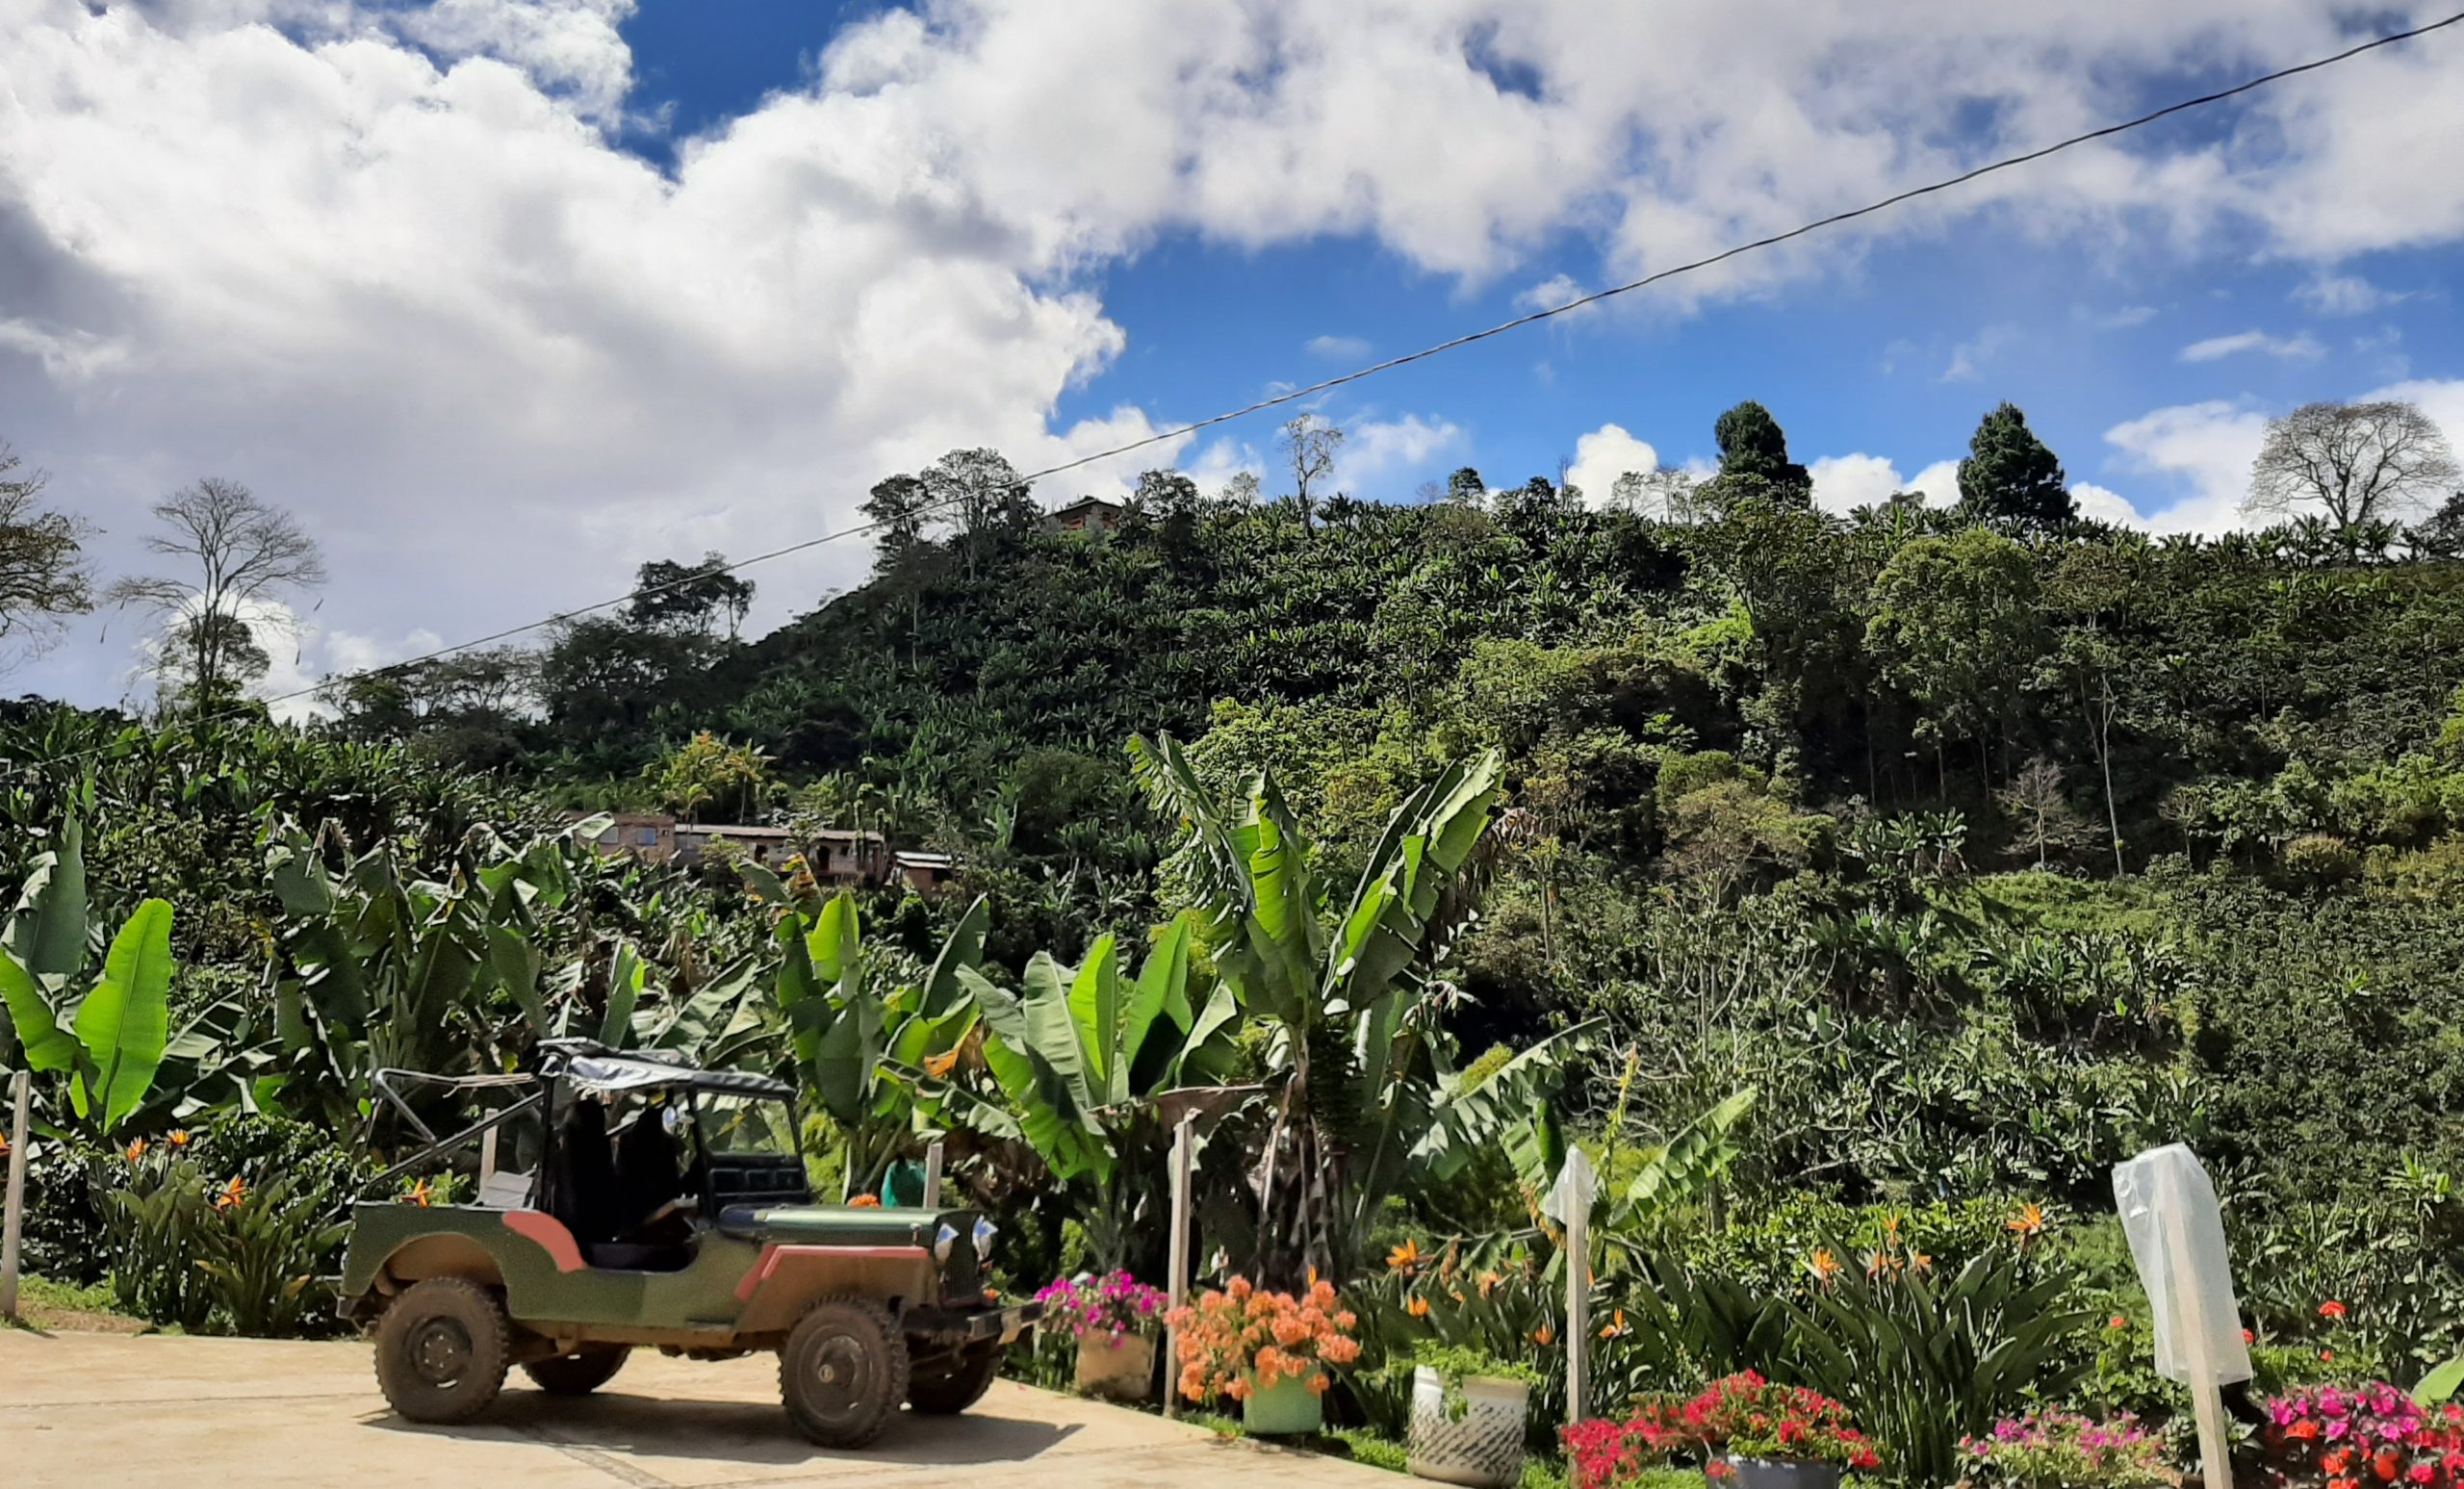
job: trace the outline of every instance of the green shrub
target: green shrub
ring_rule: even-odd
[[[2343,883],[2355,877],[2361,869],[2361,857],[2348,843],[2331,834],[2311,833],[2289,841],[2280,852],[2278,861],[2281,872],[2293,883],[2313,886],[2325,886]]]
[[[233,1116],[199,1138],[180,1129],[153,1140],[137,1140],[117,1155],[91,1160],[87,1170],[111,1263],[111,1287],[121,1310],[161,1325],[268,1338],[338,1330],[326,1277],[339,1271],[340,1251],[348,1231],[339,1215],[365,1171],[306,1124],[258,1116]]]

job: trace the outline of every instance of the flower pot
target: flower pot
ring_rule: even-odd
[[[1793,1460],[1761,1460],[1730,1455],[1720,1460],[1732,1470],[1731,1476],[1716,1480],[1727,1489],[1836,1489],[1840,1471],[1833,1464]]]
[[[1243,1425],[1245,1431],[1256,1436],[1277,1436],[1310,1434],[1320,1430],[1323,1421],[1322,1397],[1308,1389],[1308,1377],[1283,1376],[1271,1387],[1259,1387],[1252,1376],[1250,1392],[1243,1403]]]
[[[1416,1369],[1409,1432],[1408,1470],[1419,1477],[1482,1489],[1512,1489],[1522,1481],[1528,1389],[1522,1381],[1469,1376],[1457,1383],[1450,1406],[1445,1377],[1425,1365]]]
[[[1155,1344],[1149,1336],[1135,1333],[1117,1336],[1097,1333],[1079,1337],[1074,1386],[1079,1393],[1122,1401],[1144,1401],[1151,1393]]]

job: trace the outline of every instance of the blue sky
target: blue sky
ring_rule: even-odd
[[[1674,464],[1708,459],[1710,422],[1738,398],[1758,398],[1778,410],[1803,456],[1880,454],[1907,477],[1962,451],[1978,417],[2004,398],[2019,403],[2079,479],[2118,492],[2144,517],[2196,498],[2196,476],[2156,468],[2104,435],[2155,408],[2215,401],[2271,409],[2454,370],[2458,322],[2444,285],[2456,261],[2452,251],[2365,254],[2333,270],[2207,247],[2137,244],[2088,255],[1985,218],[1920,241],[1887,245],[1793,291],[1689,314],[1650,289],[1578,321],[1535,328],[1335,394],[1313,405],[1340,424],[1422,413],[1460,431],[1423,459],[1377,466],[1363,494],[1398,501],[1457,463],[1477,465],[1494,484],[1562,474],[1584,432],[1616,424]],[[1057,403],[1065,423],[1131,400],[1169,422],[1240,405],[1285,383],[1304,383],[1534,309],[1526,291],[1557,275],[1586,290],[1619,279],[1580,232],[1558,233],[1515,274],[1479,283],[1422,269],[1370,238],[1333,234],[1263,249],[1232,246],[1185,230],[1084,276],[1128,337],[1125,352]],[[775,91],[802,87],[844,21],[881,9],[732,0],[718,14],[693,0],[648,0],[620,28],[635,58],[634,108],[659,120],[626,141],[645,157],[672,164],[677,141],[721,127]],[[2118,109],[2152,107],[2243,75],[2228,67],[2186,65],[2115,96]],[[2154,125],[2156,145],[2213,144],[2233,135],[2239,111],[2228,107]],[[2356,278],[2400,298],[2373,308],[2319,304],[2322,277]],[[1270,462],[1270,419],[1207,441]],[[2214,344],[2256,331],[2266,340],[2237,351]]]
[[[50,501],[89,521],[104,577],[140,568],[149,502],[203,474],[244,480],[319,533],[335,580],[268,610],[295,638],[270,687],[378,662],[616,592],[645,557],[765,549],[846,523],[872,479],[958,445],[993,444],[1029,469],[1146,434],[2338,46],[2428,10],[2336,13],[2302,0],[2084,1],[2025,11],[1920,0],[1855,7],[1563,0],[1088,0],[1065,9],[1006,0],[831,8],[775,0],[164,0],[106,7],[29,0],[0,17],[13,128],[0,135],[0,437],[51,474]],[[1465,463],[1501,484],[1568,466],[1595,499],[1625,470],[1702,461],[1715,414],[1744,397],[1772,406],[1832,507],[1912,485],[1938,497],[1979,415],[2005,398],[2025,407],[2092,511],[2169,530],[2228,527],[2264,422],[2299,402],[2394,390],[2464,433],[2454,269],[2464,245],[2464,177],[2440,166],[2464,129],[2460,29],[1337,393],[1316,406],[1349,431],[1344,483],[1392,501]],[[135,619],[95,619],[18,666],[9,683],[96,701],[138,696]],[[1174,461],[1211,482],[1273,454],[1270,417],[1053,483],[1052,501]],[[775,623],[861,577],[866,555],[850,542],[760,570],[757,624]]]

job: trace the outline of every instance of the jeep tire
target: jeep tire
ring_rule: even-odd
[[[498,1398],[510,1356],[510,1324],[497,1294],[463,1278],[446,1277],[419,1281],[394,1299],[375,1331],[375,1366],[382,1393],[396,1411],[410,1422],[428,1424],[465,1423],[482,1412]]]
[[[909,1359],[904,1339],[888,1309],[871,1298],[836,1297],[814,1303],[792,1328],[780,1351],[782,1399],[793,1423],[810,1441],[828,1448],[854,1449],[868,1445],[886,1429],[909,1393]]]
[[[593,1392],[612,1378],[622,1368],[630,1353],[630,1346],[602,1344],[579,1346],[574,1353],[524,1363],[520,1368],[541,1391],[556,1396],[580,1396]]]
[[[966,1411],[981,1399],[999,1373],[1005,1351],[998,1342],[972,1347],[928,1371],[916,1373],[910,1383],[908,1401],[917,1413],[932,1415],[955,1415]]]

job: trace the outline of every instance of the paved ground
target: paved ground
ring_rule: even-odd
[[[552,1405],[517,1374],[488,1418],[464,1427],[420,1427],[393,1416],[376,1391],[366,1345],[58,1334],[0,1330],[0,1484],[155,1489],[419,1486],[423,1489],[749,1489],[834,1483],[907,1489],[965,1485],[986,1489],[1208,1489],[1274,1484],[1299,1489],[1389,1489],[1406,1479],[1322,1456],[1260,1449],[1149,1416],[1001,1382],[970,1415],[930,1425],[903,1419],[866,1454],[838,1454],[810,1447],[788,1428],[777,1399],[774,1356],[712,1364],[677,1361],[639,1351],[599,1397]]]

